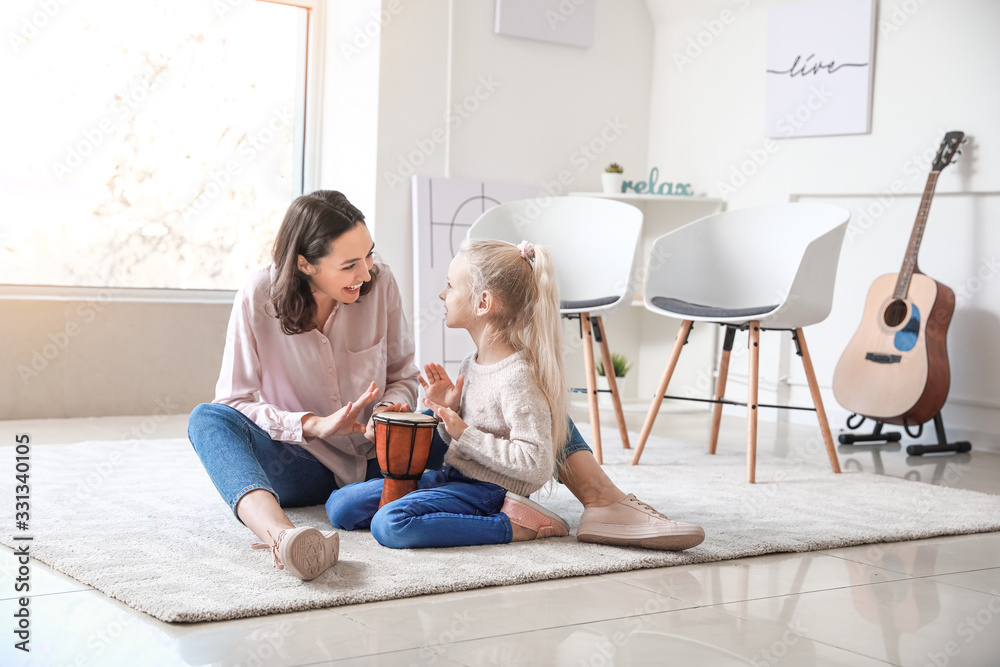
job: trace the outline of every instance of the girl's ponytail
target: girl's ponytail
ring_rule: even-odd
[[[534,258],[532,274],[535,286],[535,295],[531,316],[525,331],[525,353],[536,376],[536,380],[548,402],[552,417],[553,444],[557,470],[562,463],[561,456],[566,438],[567,426],[567,406],[564,370],[560,303],[558,285],[551,256],[543,246],[532,246]]]
[[[562,462],[562,454],[567,434],[566,389],[563,362],[562,335],[559,292],[551,256],[544,247],[523,243],[519,246],[496,240],[465,240],[461,250],[468,260],[472,296],[488,291],[496,299],[497,307],[487,324],[486,334],[492,342],[500,342],[522,352],[549,407],[552,421],[552,445],[558,469]]]

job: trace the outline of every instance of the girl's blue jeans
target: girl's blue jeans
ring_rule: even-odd
[[[245,494],[256,489],[264,489],[272,493],[282,507],[296,507],[323,504],[339,486],[332,473],[305,449],[297,445],[273,440],[262,429],[236,409],[220,404],[201,404],[195,408],[189,419],[188,437],[220,494],[235,514],[237,504]],[[441,470],[448,445],[435,433],[427,466],[431,470]],[[581,450],[592,451],[569,419],[567,441],[562,458]],[[368,460],[366,480],[382,479],[376,459]]]
[[[512,540],[512,529],[509,519],[501,511],[507,491],[498,485],[469,478],[453,468],[445,466],[444,470],[425,471],[418,484],[418,490],[379,508],[384,479],[373,479],[348,485],[332,493],[326,504],[327,515],[334,527],[346,530],[370,527],[372,535],[383,546],[394,548],[448,547],[506,543]]]

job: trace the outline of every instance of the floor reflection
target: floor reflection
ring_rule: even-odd
[[[853,561],[845,561],[850,580],[852,600],[861,617],[880,628],[886,656],[892,664],[901,664],[900,648],[907,635],[912,636],[937,618],[940,612],[940,604],[937,586],[925,586],[919,579],[905,579],[873,585],[873,570],[864,563]],[[906,572],[917,578],[932,575],[938,549],[937,545],[893,543],[891,551],[875,544],[866,553],[866,560],[870,565],[898,572]]]
[[[898,443],[876,444],[839,445],[837,449],[844,471],[867,472],[883,475],[897,475],[908,480],[942,486],[958,487],[972,465],[972,455],[968,453],[934,454],[919,456],[907,456],[901,459],[897,454],[905,447]],[[884,454],[895,455],[888,459],[883,459]],[[905,466],[905,470],[900,465],[900,460]],[[866,461],[866,455],[871,457]]]

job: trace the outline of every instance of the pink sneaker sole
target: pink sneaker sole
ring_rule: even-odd
[[[286,570],[297,578],[308,581],[317,577],[336,563],[339,557],[339,534],[335,532],[323,532],[311,527],[301,527],[281,531],[272,544],[258,543],[251,545],[253,549],[271,549],[275,568]]]
[[[339,556],[339,534],[335,532],[325,533],[315,529],[308,529],[297,532],[286,538],[287,544],[282,545],[283,562],[287,570],[295,576],[303,580],[310,580],[317,577],[335,564]]]
[[[531,500],[508,491],[501,512],[505,514],[513,524],[535,531],[538,538],[567,536],[569,532],[569,525],[564,519]]]
[[[673,534],[643,534],[643,531],[630,531],[628,526],[617,530],[611,530],[606,532],[599,530],[578,531],[577,537],[578,541],[617,546],[638,547],[657,550],[682,551],[697,546],[703,542],[705,538],[704,532],[699,526],[686,530],[682,529]]]

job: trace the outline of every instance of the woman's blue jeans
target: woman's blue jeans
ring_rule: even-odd
[[[370,527],[372,535],[383,546],[394,548],[448,547],[506,543],[512,540],[512,527],[506,515],[500,513],[507,491],[498,485],[469,478],[452,467],[425,472],[418,483],[418,490],[379,508],[384,479],[375,479],[348,485],[332,493],[326,504],[327,515],[334,527],[346,530]]]
[[[246,493],[261,488],[272,493],[282,507],[296,507],[323,504],[338,487],[333,473],[305,449],[297,445],[273,440],[256,424],[236,409],[220,404],[201,404],[195,408],[189,419],[188,437],[220,494],[235,514],[237,504]],[[435,433],[427,466],[430,470],[441,470],[448,445]],[[570,419],[564,457],[578,451],[590,449]],[[376,459],[368,460],[366,480],[382,478]]]

